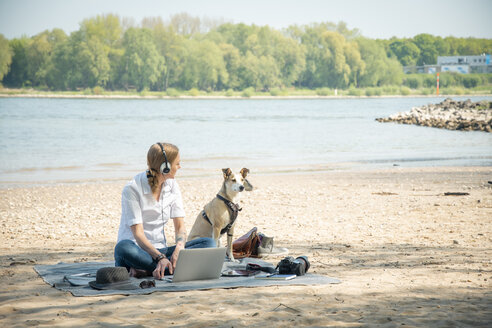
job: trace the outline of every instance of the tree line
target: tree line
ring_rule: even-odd
[[[75,90],[98,87],[108,90],[166,91],[170,88],[189,90],[193,88],[208,91],[253,89],[259,91],[267,91],[276,88],[337,88],[341,89],[393,85],[401,85],[404,75],[401,66],[435,64],[438,56],[455,55],[475,55],[492,52],[492,39],[442,37],[420,34],[412,38],[370,39],[362,36],[357,29],[348,29],[345,23],[317,23],[300,26],[294,25],[280,31],[267,26],[246,25],[202,20],[183,14],[176,15],[166,22],[159,18],[146,18],[138,26],[110,13],[87,19],[81,22],[79,30],[68,35],[60,29],[42,32],[34,36],[9,39],[0,34],[0,81],[7,87],[30,87],[53,90]]]

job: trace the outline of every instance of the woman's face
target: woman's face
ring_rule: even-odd
[[[168,178],[174,178],[178,170],[181,168],[180,163],[180,155],[179,152],[176,158],[172,164],[171,162],[171,169],[169,173],[163,176],[167,179]]]

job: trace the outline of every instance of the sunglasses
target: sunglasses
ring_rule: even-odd
[[[246,270],[261,271],[270,273],[274,273],[275,272],[275,268],[271,267],[261,266],[257,264],[252,263],[248,263],[246,266]]]
[[[155,287],[155,280],[145,280],[143,281],[139,284],[140,288],[144,289],[148,288],[152,288]]]

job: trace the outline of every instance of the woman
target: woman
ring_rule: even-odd
[[[198,248],[215,247],[215,241],[210,238],[201,238],[186,242],[187,235],[184,223],[184,213],[180,189],[174,178],[180,167],[180,157],[178,148],[172,144],[158,143],[151,146],[147,155],[148,170],[137,175],[124,188],[122,194],[122,211],[117,243],[114,253],[116,266],[126,267],[130,272],[130,276],[152,275],[155,279],[160,279],[166,274],[173,273],[181,248]],[[176,246],[167,247],[164,226],[171,217],[174,224]]]

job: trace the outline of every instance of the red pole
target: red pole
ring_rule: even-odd
[[[437,74],[437,95],[439,95],[439,71]]]

